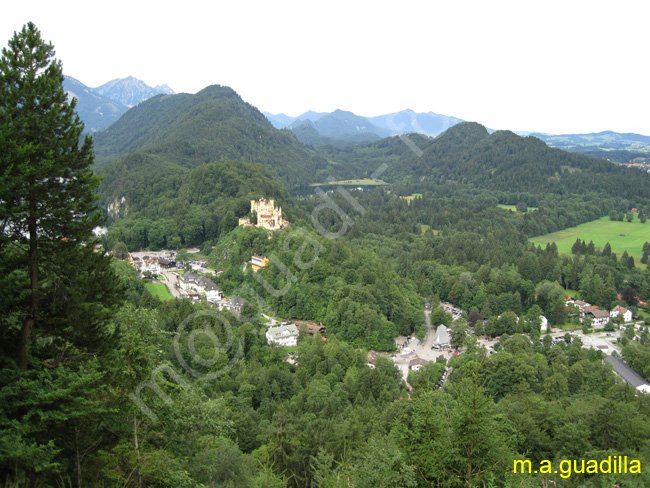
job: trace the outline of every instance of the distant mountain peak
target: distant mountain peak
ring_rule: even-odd
[[[167,84],[161,84],[163,85],[158,85],[154,87],[154,89],[162,93],[167,94],[175,94],[176,92]]]
[[[118,102],[130,108],[151,97],[160,94],[166,94],[175,93],[167,85],[163,85],[164,88],[155,87],[151,87],[142,81],[132,76],[114,79],[95,89],[99,94]]]

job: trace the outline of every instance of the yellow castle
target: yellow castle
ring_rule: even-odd
[[[251,200],[251,213],[255,212],[257,217],[257,224],[252,224],[249,218],[239,218],[239,226],[249,226],[253,225],[264,228],[268,230],[279,230],[290,223],[282,218],[282,211],[281,207],[275,208],[273,199],[268,201],[262,198],[259,201]]]

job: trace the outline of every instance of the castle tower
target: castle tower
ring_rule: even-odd
[[[251,213],[255,212],[257,217],[257,221],[255,225],[258,227],[262,227],[269,230],[276,230],[281,228],[288,223],[282,219],[282,208],[275,209],[274,200],[267,201],[263,197],[259,201],[251,200]],[[240,225],[244,225],[241,220],[247,220],[245,219],[240,219]]]

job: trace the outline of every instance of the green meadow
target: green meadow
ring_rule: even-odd
[[[635,214],[634,222],[627,222],[611,221],[608,216],[570,228],[529,239],[534,243],[544,246],[548,243],[555,242],[560,253],[570,254],[572,246],[578,238],[586,242],[593,241],[596,248],[603,248],[608,241],[613,251],[619,255],[625,251],[639,259],[641,258],[643,245],[646,241],[650,242],[650,222],[641,224]]]
[[[506,210],[517,211],[516,209],[516,205],[511,205],[501,204],[497,204],[498,207]],[[539,209],[536,207],[529,207],[528,206],[527,211],[528,212]]]
[[[408,200],[407,201],[410,206],[411,201],[416,198],[422,198],[422,194],[420,193],[415,193],[409,196],[400,196],[401,200],[402,199]]]
[[[382,180],[378,179],[370,179],[359,179],[343,180],[335,181],[324,183],[316,183],[308,185],[314,187],[319,186],[332,186],[336,185],[345,186],[382,186],[388,184]]]
[[[150,292],[152,296],[156,297],[164,301],[174,299],[171,293],[165,284],[161,283],[145,283],[145,288]]]

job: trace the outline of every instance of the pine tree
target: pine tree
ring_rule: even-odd
[[[27,370],[30,346],[38,330],[44,336],[61,339],[53,342],[66,348],[92,338],[97,346],[105,339],[98,328],[108,317],[120,294],[113,280],[108,258],[93,251],[95,244],[93,229],[105,221],[96,209],[96,190],[100,179],[92,173],[91,165],[93,161],[92,141],[88,136],[81,142],[83,126],[75,111],[75,100],[69,101],[62,86],[63,78],[61,63],[54,59],[53,45],[43,41],[40,33],[33,23],[29,23],[9,41],[0,58],[0,240],[1,272],[11,274],[16,284],[0,311],[2,316],[12,316],[13,323],[2,331],[3,353],[13,355],[21,369]]]
[[[576,255],[578,254],[582,254],[582,244],[580,239],[578,238],[574,244],[573,245],[571,249],[572,254]]]
[[[603,248],[602,252],[602,256],[609,257],[610,257],[612,252],[611,250],[611,246],[609,242],[607,242]]]

